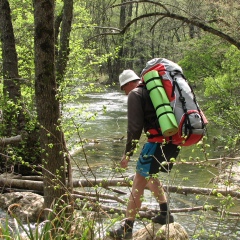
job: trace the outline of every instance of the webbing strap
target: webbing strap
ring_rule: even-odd
[[[144,81],[146,84],[156,79],[158,79],[158,80],[162,78],[159,76],[155,77],[149,79],[145,81],[145,78]]]
[[[158,116],[158,119],[162,116],[169,113],[172,114],[174,112],[170,111],[167,111],[163,113]]]
[[[161,85],[157,85],[152,88],[147,90],[150,92],[155,89],[159,87],[161,88],[165,88]]]
[[[157,106],[155,110],[156,110],[161,107],[166,106],[170,106],[171,107],[170,103],[163,103],[165,104],[161,104]]]
[[[161,82],[161,77],[159,76],[155,77],[153,77],[145,81],[145,78],[144,81],[146,85],[152,81],[155,80],[160,80]],[[163,85],[157,84],[153,87],[154,88],[148,89],[149,93],[153,90],[159,87],[164,88]]]

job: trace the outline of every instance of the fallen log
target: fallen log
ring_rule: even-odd
[[[196,160],[188,162],[186,161],[177,161],[173,164],[177,165],[181,165],[183,164],[190,165],[209,165],[213,166],[220,163],[238,162],[239,162],[240,158],[240,157],[220,157],[222,158],[218,158],[203,160]]]
[[[18,136],[8,137],[0,138],[0,146],[2,146],[10,144],[16,144],[22,141],[22,136],[20,135],[16,135]]]
[[[175,193],[187,195],[188,194],[195,194],[217,196],[221,195],[224,196],[230,196],[239,199],[240,197],[240,192],[226,189],[203,188],[197,187],[189,187],[179,186],[163,185],[165,189],[170,192]],[[120,179],[116,178],[118,179],[113,179],[109,180],[105,179],[89,179],[73,180],[73,188],[96,187],[107,188],[112,186],[119,187],[131,187],[131,182],[132,178],[128,179]],[[30,190],[41,192],[43,192],[43,181],[34,181],[17,179],[13,179],[0,177],[0,187],[14,188]]]
[[[125,214],[127,208],[123,208],[111,206],[107,206],[102,204],[98,204],[97,205],[95,201],[90,202],[86,203],[83,204],[85,209],[88,208],[95,212],[106,214],[114,214],[118,213],[119,214]],[[205,211],[211,211],[209,210],[216,212],[223,212],[222,209],[216,206],[207,206],[209,207],[203,206],[195,206],[197,207],[183,208],[174,208],[176,209],[171,208],[171,213],[184,213],[188,212]],[[148,207],[142,207],[139,211],[139,217],[141,218],[145,218],[150,219],[157,214],[159,214],[159,209],[152,209]],[[240,217],[240,213],[230,212],[224,211],[224,214],[235,217],[239,218]],[[81,210],[82,207],[80,203],[79,205],[75,206],[75,208]]]
[[[193,187],[175,186],[168,186],[164,185],[164,188],[166,188],[171,192],[187,195],[188,194],[196,194],[214,196],[219,196],[220,193],[223,196],[231,196],[231,197],[239,199],[240,197],[240,192],[226,189],[209,188]]]
[[[95,192],[85,192],[77,191],[73,191],[73,197],[76,196],[80,196],[84,198],[93,197],[95,200],[96,202],[96,197],[100,199],[106,199],[115,200],[113,201],[118,202],[126,205],[126,201],[125,201],[118,197],[113,195],[97,193]]]
[[[25,180],[15,179],[5,178],[0,177],[0,187],[5,188],[16,188],[20,189],[31,190],[41,192],[43,192],[43,182],[41,181],[37,181]]]

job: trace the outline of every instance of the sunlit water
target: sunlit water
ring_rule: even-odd
[[[85,123],[85,126],[91,128],[81,135],[83,138],[88,140],[84,147],[86,156],[82,154],[82,151],[74,155],[75,166],[74,177],[81,177],[83,176],[110,179],[116,177],[121,177],[121,174],[115,172],[112,168],[121,158],[124,148],[126,137],[126,131],[127,97],[117,89],[109,89],[102,93],[87,94],[80,100],[79,104],[88,106],[86,110],[92,113],[97,112],[96,120]],[[240,219],[234,219],[228,218],[220,222],[218,214],[212,211],[200,212],[180,213],[174,213],[175,221],[181,223],[187,231],[190,237],[200,232],[203,227],[206,233],[201,236],[193,239],[210,239],[210,234],[220,232],[219,238],[212,239],[240,239]],[[217,170],[210,167],[206,168],[188,165],[174,166],[170,175],[163,173],[159,176],[164,184],[211,188],[213,185],[210,180],[215,176]],[[169,193],[170,205],[172,209],[181,208],[187,208],[209,204],[220,206],[220,200],[213,197],[203,196],[197,196],[192,194],[184,195],[173,193]],[[196,147],[186,147],[182,149],[179,158],[188,160],[190,156],[194,158],[199,157],[202,161],[205,155]],[[153,208],[159,208],[155,200],[146,189],[143,205]],[[136,161],[140,150],[138,150],[129,163],[129,167],[124,174],[124,176],[130,176],[134,174]],[[236,212],[240,212],[240,206],[239,201],[235,201],[235,206],[228,211]],[[217,157],[221,156],[219,152],[215,152],[209,148],[209,157]],[[141,221],[137,221],[135,225],[135,230],[141,228],[143,225]],[[123,197],[128,197],[129,189],[123,189],[128,194]],[[145,140],[144,138],[140,140],[141,147]],[[211,138],[211,131],[208,131],[209,140]],[[106,112],[102,111],[106,107]],[[93,171],[88,171],[90,167]]]

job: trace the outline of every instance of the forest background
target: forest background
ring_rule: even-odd
[[[101,91],[101,88],[118,84],[118,77],[123,69],[133,69],[139,74],[147,61],[155,57],[164,57],[180,64],[187,78],[202,101],[201,106],[208,118],[211,128],[219,129],[219,134],[211,140],[220,147],[224,146],[225,156],[238,162],[240,137],[239,117],[240,73],[239,67],[240,47],[240,6],[237,0],[224,1],[170,0],[162,1],[94,0],[90,1],[78,0],[55,0],[13,1],[1,0],[0,26],[1,40],[1,116],[1,172],[14,171],[23,175],[32,172],[43,174],[45,207],[50,208],[54,200],[64,195],[66,191],[67,181],[70,185],[67,191],[71,191],[71,157],[69,153],[72,132],[84,132],[84,128],[76,124],[76,118],[83,116],[88,120],[93,117],[80,110],[67,107],[67,103],[74,102],[87,92]],[[66,117],[67,113],[71,114],[71,122]]]

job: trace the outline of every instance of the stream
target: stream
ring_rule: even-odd
[[[145,141],[144,137],[140,139],[140,148],[132,157],[127,170],[123,173],[119,173],[114,170],[120,159],[123,153],[126,139],[127,117],[127,97],[117,88],[111,87],[102,92],[90,93],[86,94],[73,104],[69,105],[74,109],[82,109],[82,112],[77,121],[73,124],[74,133],[67,139],[73,158],[73,178],[105,178],[109,179],[123,176],[126,177],[134,175],[136,162],[141,148]],[[182,212],[173,214],[175,221],[180,223],[188,232],[190,239],[236,239],[240,239],[240,219],[232,216],[221,218],[218,213],[211,211],[198,211],[194,212]],[[160,180],[167,185],[177,185],[182,186],[211,188],[214,186],[211,179],[216,176],[217,172],[215,168],[182,164],[174,166],[170,174],[160,173]],[[169,193],[168,199],[171,209],[189,208],[210,204],[217,206],[221,206],[222,198],[192,194],[185,195],[173,193]],[[194,146],[192,147],[183,147],[179,155],[178,160],[183,159],[187,161],[191,158],[203,160],[206,154],[211,158],[220,157],[222,153],[214,147],[210,147],[207,153],[202,152],[201,148]],[[155,200],[146,189],[142,206],[146,206],[155,209],[159,208]],[[231,212],[240,212],[240,204],[239,200],[234,200],[234,205],[228,210]],[[134,227],[134,232],[144,226],[145,221],[136,220]],[[128,188],[120,188],[127,194],[118,196],[127,200],[130,192]],[[70,122],[73,113],[65,115],[65,119]],[[209,140],[215,134],[210,128],[208,132]],[[0,211],[0,218],[4,220],[5,214]],[[104,188],[99,193],[109,193]],[[84,148],[81,147],[81,142],[84,142]]]

